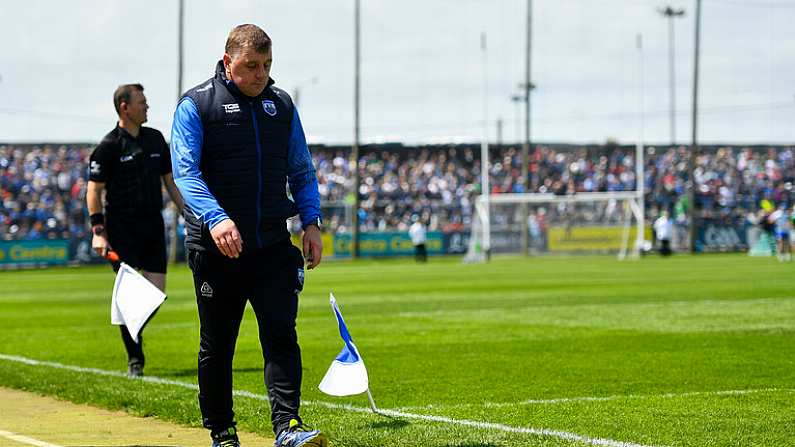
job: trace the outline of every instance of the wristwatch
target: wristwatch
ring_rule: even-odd
[[[311,225],[315,225],[318,229],[318,230],[322,230],[322,221],[320,217],[318,217],[312,221],[305,226],[305,228]]]
[[[92,227],[92,231],[94,235],[100,235],[105,232],[105,226],[103,225],[96,225]]]

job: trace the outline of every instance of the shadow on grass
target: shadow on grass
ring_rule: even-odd
[[[365,425],[371,429],[380,429],[396,431],[411,425],[411,423],[404,419],[381,414],[383,420]],[[490,443],[467,442],[459,444],[439,444],[438,447],[505,447],[501,445]]]
[[[197,377],[197,368],[191,369],[185,369],[181,370],[169,371],[161,375],[164,377]]]
[[[503,447],[497,444],[485,443],[466,443],[462,444],[446,444],[440,447]]]
[[[198,373],[197,368],[193,368],[187,369],[169,371],[161,376],[165,377],[196,377]],[[236,368],[232,371],[236,372],[249,373],[249,372],[262,373],[263,371],[263,367],[249,367],[247,368]]]
[[[385,419],[380,421],[368,424],[369,427],[373,429],[399,430],[411,425],[407,420],[391,417],[392,416],[380,415]]]

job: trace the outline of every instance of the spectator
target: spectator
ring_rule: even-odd
[[[671,254],[671,241],[673,234],[673,224],[668,212],[669,211],[662,211],[661,215],[654,223],[654,232],[655,230],[657,240],[660,244],[659,249],[661,255],[668,256]]]
[[[409,229],[409,235],[415,250],[415,261],[424,263],[427,262],[426,235],[426,227],[420,217],[415,214],[412,217],[412,224]]]

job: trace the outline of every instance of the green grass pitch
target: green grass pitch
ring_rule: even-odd
[[[795,446],[795,265],[768,258],[751,258],[741,255],[676,256],[665,260],[656,257],[622,263],[610,257],[499,258],[488,264],[465,265],[455,258],[432,258],[426,266],[406,260],[327,262],[307,275],[307,286],[300,299],[299,336],[304,359],[303,418],[328,433],[334,446],[417,446],[460,447],[600,445],[617,446]],[[99,370],[125,371],[125,354],[116,328],[108,323],[113,274],[107,266],[0,272],[0,384],[191,425],[201,424],[195,390],[170,383],[156,383],[9,360],[13,356]],[[189,270],[183,266],[171,266],[168,278],[168,299],[146,331],[147,376],[195,385],[199,327]],[[333,398],[320,393],[316,386],[342,345],[327,298],[333,290],[369,371],[371,389],[379,407],[403,412],[404,416],[386,417],[355,410],[367,408],[367,397]],[[235,389],[265,395],[261,356],[253,314],[248,308],[235,356]],[[240,427],[269,435],[270,421],[266,402],[242,395],[234,401]]]

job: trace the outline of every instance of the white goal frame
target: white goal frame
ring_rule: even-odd
[[[465,262],[483,262],[489,260],[491,253],[491,223],[490,208],[491,204],[544,204],[608,202],[612,200],[625,202],[629,204],[625,211],[624,226],[622,236],[622,243],[618,255],[619,260],[625,259],[628,255],[630,232],[633,216],[637,227],[635,243],[631,253],[631,257],[639,257],[644,244],[645,226],[645,215],[642,191],[628,191],[624,192],[607,192],[579,193],[568,195],[557,195],[549,193],[512,193],[481,195],[476,198],[473,216],[470,239],[467,254],[464,259]]]

